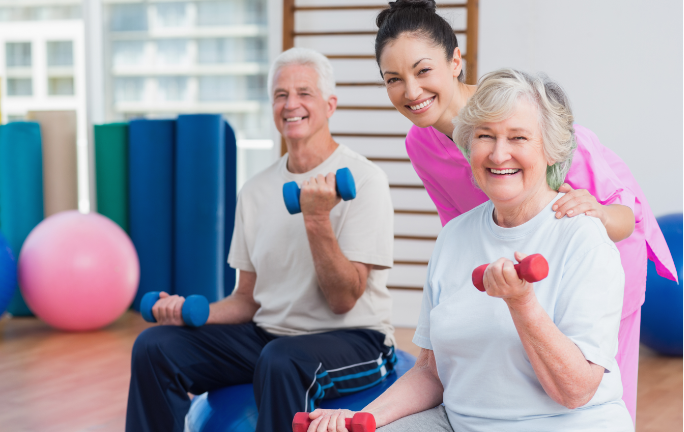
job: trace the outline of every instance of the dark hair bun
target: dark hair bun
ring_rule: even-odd
[[[398,11],[407,9],[422,10],[429,12],[436,13],[436,4],[435,0],[396,0],[398,1],[389,2],[389,8],[385,9],[379,13],[376,19],[376,25],[380,28],[389,17]]]

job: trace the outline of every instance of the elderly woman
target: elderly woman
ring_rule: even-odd
[[[560,87],[543,76],[534,76],[504,68],[483,77],[478,88],[455,121],[454,140],[470,163],[475,183],[490,200],[451,220],[439,235],[428,270],[420,319],[413,342],[422,348],[417,364],[387,391],[362,411],[373,413],[382,432],[407,431],[633,431],[631,419],[623,401],[620,373],[615,359],[624,289],[624,274],[617,249],[599,219],[582,215],[572,218],[556,218],[552,207],[564,195],[555,191],[564,181],[576,146],[569,103]],[[530,253],[540,253],[549,261],[549,277],[533,284],[518,278],[512,259],[520,261]],[[344,431],[344,419],[353,412],[316,410],[309,416],[315,419],[308,431]],[[490,263],[484,274],[485,294],[475,289],[471,280],[472,270],[484,263]]]

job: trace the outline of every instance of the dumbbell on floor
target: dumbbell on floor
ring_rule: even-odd
[[[358,412],[351,418],[345,418],[345,427],[351,432],[375,432],[376,428],[376,424],[373,414],[362,412]],[[300,412],[295,415],[292,426],[294,432],[306,432],[312,421],[309,417],[309,412]]]
[[[342,168],[337,170],[336,175],[336,190],[338,195],[345,201],[346,201],[356,198],[356,189],[354,179],[349,168]],[[283,196],[287,210],[291,214],[296,214],[301,212],[300,201],[300,196],[301,190],[296,182],[292,181],[283,185]]]
[[[549,268],[547,260],[540,254],[534,254],[526,257],[518,264],[514,266],[519,278],[532,283],[540,281],[548,276]],[[483,264],[475,269],[472,274],[472,280],[475,287],[479,290],[483,292],[485,291],[483,276],[485,271],[489,264]]]
[[[185,324],[191,327],[199,327],[205,324],[209,315],[209,303],[205,297],[200,295],[191,295],[186,298],[182,308],[182,318]],[[157,322],[153,314],[152,309],[155,304],[159,299],[160,292],[149,292],[143,296],[140,306],[140,310],[143,317],[147,322]]]

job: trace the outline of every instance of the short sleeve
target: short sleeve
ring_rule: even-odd
[[[394,218],[394,212],[391,200],[388,181],[385,175],[378,170],[371,175],[364,183],[358,185],[356,198],[349,202],[349,208],[338,236],[338,244],[345,257],[351,261],[359,262],[389,269],[393,264]]]
[[[437,302],[433,299],[433,290],[431,282],[431,264],[429,264],[427,271],[427,278],[424,286],[420,313],[417,327],[413,339],[413,343],[422,348],[432,350],[433,349],[430,337],[430,315]],[[433,257],[437,255],[434,253]]]
[[[561,287],[555,310],[555,322],[560,331],[577,345],[587,360],[603,367],[609,372],[617,367],[615,358],[617,351],[618,336],[623,300],[625,278],[617,249],[611,244],[603,241],[581,256],[575,258],[564,267],[561,283]]]
[[[601,205],[620,204],[628,207],[634,212],[637,223],[642,217],[635,193],[612,168],[611,161],[606,158],[607,153],[595,134],[589,130],[575,124],[575,134],[577,145],[573,158],[571,167],[566,178],[566,182],[576,189],[585,189],[595,197]]]
[[[228,264],[235,269],[251,272],[256,272],[250,258],[245,235],[244,216],[243,218],[244,205],[242,199],[242,195],[240,194],[237,202],[235,218],[235,224],[230,249],[228,256]]]

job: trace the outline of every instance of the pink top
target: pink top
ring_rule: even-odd
[[[654,261],[659,275],[677,282],[677,273],[667,245],[642,191],[626,165],[615,153],[601,145],[595,134],[582,126],[574,125],[577,145],[572,164],[565,181],[575,189],[586,189],[602,204],[620,204],[630,207],[635,214],[636,224],[633,234],[628,238],[616,244],[620,252],[626,280],[622,317],[629,316],[643,304],[645,297],[647,258]],[[424,128],[412,126],[406,138],[406,148],[414,168],[436,206],[443,225],[488,200],[487,196],[473,184],[470,165],[456,145],[446,136],[432,127]]]

